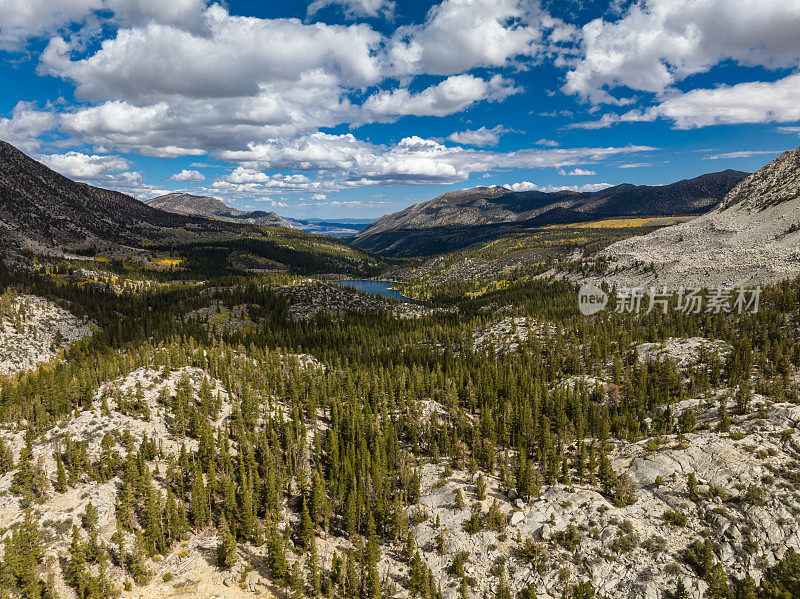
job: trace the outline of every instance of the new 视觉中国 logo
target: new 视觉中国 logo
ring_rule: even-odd
[[[606,292],[594,285],[588,283],[581,286],[578,293],[578,309],[584,315],[592,315],[604,309],[608,302],[608,296]]]

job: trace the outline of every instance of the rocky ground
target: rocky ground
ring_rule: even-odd
[[[697,364],[702,361],[704,357],[714,357],[722,362],[729,356],[732,350],[731,346],[723,341],[694,337],[692,338],[669,338],[659,343],[643,343],[636,346],[637,358],[643,361],[657,361],[669,359],[677,366],[683,368]]]
[[[658,599],[681,577],[694,597],[700,597],[705,587],[688,562],[686,550],[696,540],[711,539],[728,574],[756,578],[790,547],[800,548],[800,492],[797,487],[800,464],[800,406],[788,403],[771,404],[756,394],[746,415],[735,415],[728,401],[732,423],[730,432],[716,432],[721,398],[732,396],[735,390],[725,389],[670,406],[674,419],[690,408],[695,415],[695,430],[635,443],[612,441],[609,456],[616,472],[625,472],[635,487],[636,503],[623,507],[614,506],[589,478],[542,487],[540,496],[523,501],[497,477],[485,473],[486,497],[479,501],[476,492],[477,475],[444,461],[422,464],[421,500],[407,510],[415,543],[448,599],[459,596],[453,561],[459,560],[471,584],[470,597],[493,593],[503,572],[513,594],[533,583],[539,598],[557,599],[568,586],[587,581],[606,597]],[[55,481],[54,449],[68,438],[85,445],[90,456],[101,455],[103,438],[112,438],[114,451],[124,454],[126,437],[136,444],[145,436],[157,439],[163,456],[148,464],[158,486],[169,464],[162,458],[180,451],[165,405],[180,386],[197,391],[204,383],[220,402],[219,425],[231,414],[232,401],[220,383],[198,368],[184,368],[168,371],[144,367],[102,385],[93,398],[92,407],[59,424],[34,444],[34,458],[43,460],[48,477]],[[230,572],[216,567],[214,531],[201,531],[167,554],[147,561],[153,574],[148,584],[122,593],[124,598],[191,597],[231,599],[283,593],[269,582],[265,562],[265,548],[239,544],[239,564]],[[50,490],[35,509],[42,526],[48,555],[54,560],[65,555],[72,523],[77,523],[89,502],[98,509],[100,536],[107,543],[115,530],[115,502],[119,478],[77,485],[61,495]],[[396,582],[397,597],[406,598],[407,565],[401,559],[401,544],[382,545],[381,577]],[[20,499],[9,492],[14,471],[0,478],[0,532],[23,517]],[[318,533],[317,543],[323,562],[350,545],[349,539]],[[22,430],[0,430],[0,435],[18,455],[24,443]],[[419,403],[418,410],[425,418],[434,413],[444,416],[448,410],[429,399]],[[481,515],[482,529],[471,534],[464,528],[474,509]],[[671,343],[687,355],[705,342]],[[304,367],[322,367],[312,356],[295,356]],[[57,587],[61,597],[70,598],[74,593],[59,577]],[[293,527],[299,516],[286,506],[283,521]],[[514,322],[518,329],[536,330],[532,323]],[[696,489],[690,488],[690,473],[698,480]],[[318,421],[308,433],[325,427]],[[111,572],[121,586],[121,572]],[[131,412],[131,400],[138,400],[136,411]],[[457,491],[465,502],[457,508]]]
[[[0,314],[0,376],[12,376],[20,372],[35,368],[38,364],[52,360],[75,341],[90,336],[93,332],[93,322],[79,318],[63,308],[46,299],[31,295],[19,295],[13,299],[9,310],[3,318]]]
[[[477,503],[485,517],[494,501],[506,517],[507,526],[470,535],[462,527],[476,501],[474,478],[462,471],[443,478],[443,467],[425,466],[421,504],[427,517],[413,529],[417,546],[425,548],[428,565],[438,574],[446,597],[458,597],[457,581],[447,573],[455,554],[466,552],[465,570],[474,579],[477,596],[494,592],[499,564],[504,564],[512,593],[534,583],[538,597],[560,598],[567,582],[589,581],[597,591],[610,598],[661,598],[663,590],[674,587],[676,577],[683,577],[691,597],[700,597],[706,586],[686,562],[684,551],[693,541],[708,538],[718,545],[725,570],[740,577],[749,574],[759,581],[763,569],[773,564],[790,547],[800,547],[800,495],[794,483],[800,444],[796,428],[800,407],[783,403],[768,408],[763,419],[756,414],[742,418],[729,434],[705,430],[663,438],[658,442],[618,443],[610,458],[617,472],[626,472],[637,488],[637,502],[627,507],[614,507],[594,486],[576,481],[572,487],[561,485],[545,487],[541,496],[529,502],[512,501],[516,493],[503,489],[498,481],[490,476],[486,499]],[[530,538],[543,556],[538,564],[531,563],[518,549]],[[690,472],[698,479],[697,495],[692,497],[686,485]],[[468,502],[458,510],[453,500],[458,489]],[[444,539],[444,552],[436,552],[437,535]],[[711,402],[708,417],[717,412],[716,402]]]
[[[528,317],[509,317],[496,321],[488,324],[474,331],[472,335],[473,343],[473,348],[477,351],[488,349],[499,355],[503,353],[516,351],[520,345],[532,338],[542,339],[555,332],[554,326],[543,323],[537,322]]]
[[[191,311],[186,314],[186,319],[197,319],[210,327],[227,332],[240,330],[256,326],[258,323],[251,319],[248,312],[248,305],[244,304],[237,305],[229,308],[220,301],[216,300],[206,307]]]
[[[721,285],[747,285],[770,283],[797,276],[800,271],[800,171],[800,148],[782,154],[772,162],[743,181],[729,193],[718,208],[694,220],[659,230],[644,236],[631,238],[613,244],[599,254],[613,261],[611,271],[602,277],[607,281],[628,286],[655,284],[676,289],[680,286],[706,288]]]

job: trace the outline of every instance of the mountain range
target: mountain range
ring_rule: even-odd
[[[515,192],[503,187],[482,187],[445,193],[431,200],[413,205],[399,212],[382,217],[349,239],[352,243],[373,252],[394,256],[428,255],[463,248],[475,243],[522,231],[528,228],[551,224],[583,221],[609,217],[687,215],[702,214],[717,205],[731,189],[749,175],[744,171],[725,170],[661,186],[622,184],[595,192],[558,191],[554,192],[529,191]]]

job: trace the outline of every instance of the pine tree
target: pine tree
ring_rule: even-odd
[[[318,470],[315,470],[312,476],[312,483],[311,494],[309,504],[309,513],[313,521],[327,531],[328,524],[328,520],[330,516],[330,506],[327,496],[324,479]]]
[[[485,500],[486,490],[486,485],[485,480],[481,472],[478,476],[476,484],[476,498],[480,501]]]
[[[421,597],[426,597],[428,583],[427,576],[427,569],[424,562],[420,556],[419,552],[415,552],[410,564],[409,571],[409,593],[412,598]]]
[[[192,485],[190,509],[192,518],[192,522],[197,532],[208,524],[210,518],[207,494],[203,480],[203,475],[198,463],[194,462],[192,477]]]
[[[59,493],[64,493],[67,489],[67,481],[65,469],[61,457],[60,452],[56,451],[56,462],[57,472],[56,483],[54,487],[55,491]]]
[[[503,571],[498,582],[495,594],[495,599],[511,599],[511,593],[506,577],[505,571]]]
[[[311,545],[305,561],[306,571],[306,578],[308,582],[310,591],[309,594],[312,597],[319,597],[322,592],[321,575],[320,571],[319,558],[314,538],[312,536]]]
[[[302,572],[300,568],[299,562],[295,561],[291,567],[289,577],[289,583],[291,590],[292,599],[302,599],[304,592],[304,581]]]
[[[742,579],[734,581],[733,599],[757,599],[757,588],[755,582],[749,574]]]
[[[268,534],[268,563],[271,577],[277,583],[282,585],[286,584],[289,571],[289,567],[284,548],[284,541],[281,535],[277,531],[272,525]]]
[[[217,557],[218,563],[221,568],[230,569],[237,562],[236,545],[236,541],[232,534],[224,514],[220,518],[218,529],[218,536]]]
[[[314,527],[307,505],[306,501],[303,501],[299,525],[297,532],[300,547],[304,549],[310,549],[315,534]]]
[[[365,594],[368,599],[380,599],[381,595],[380,579],[378,571],[378,565],[381,555],[379,541],[372,512],[370,511],[368,516],[367,527],[367,537],[364,549],[365,577]]]

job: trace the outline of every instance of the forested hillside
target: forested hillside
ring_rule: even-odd
[[[322,309],[312,314],[292,311],[300,293],[313,288],[318,305],[328,286],[285,276],[221,279],[195,286],[169,285],[135,293],[57,284],[45,276],[4,272],[0,287],[47,298],[98,324],[98,332],[69,346],[58,360],[0,383],[0,465],[5,533],[2,571],[4,592],[21,597],[105,597],[129,592],[146,596],[231,589],[243,593],[356,598],[401,597],[617,597],[704,588],[707,597],[788,597],[797,587],[800,559],[788,546],[797,529],[798,401],[795,373],[800,360],[796,331],[800,282],[766,289],[758,314],[664,314],[578,316],[572,284],[552,281],[528,282],[470,300],[440,293],[423,314],[401,319],[372,300],[358,309]],[[700,351],[645,360],[643,345],[690,338],[703,340]]]

